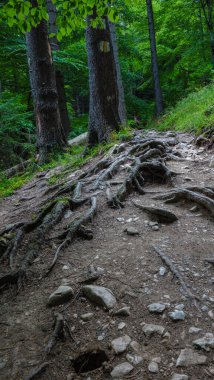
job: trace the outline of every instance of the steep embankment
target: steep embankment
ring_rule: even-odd
[[[139,131],[130,141],[116,146],[106,155],[100,155],[92,159],[79,170],[71,173],[68,167],[60,167],[40,173],[30,182],[0,204],[1,255],[0,360],[0,379],[100,379],[122,378],[121,370],[127,379],[210,379],[214,374],[213,357],[214,338],[213,334],[213,267],[214,165],[211,152],[203,148],[195,148],[192,135],[154,132],[143,133]],[[51,186],[47,181],[58,173],[63,173],[60,184]],[[65,285],[56,296],[48,297],[61,285]],[[175,373],[184,375],[173,377]],[[98,367],[94,372],[87,372]],[[95,288],[87,287],[94,284]]]

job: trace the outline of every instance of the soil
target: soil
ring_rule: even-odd
[[[106,380],[111,378],[110,371],[118,364],[125,362],[127,353],[133,353],[131,346],[121,355],[114,355],[110,344],[113,339],[126,334],[140,345],[138,354],[144,358],[125,378],[134,380],[171,379],[174,373],[184,373],[192,380],[207,380],[214,377],[214,365],[213,352],[199,351],[194,348],[192,342],[208,333],[214,333],[214,265],[206,262],[206,258],[213,258],[214,238],[213,220],[204,208],[198,206],[197,210],[191,210],[195,203],[184,200],[175,203],[165,204],[163,200],[153,199],[155,195],[166,192],[175,186],[185,188],[193,186],[214,188],[214,168],[209,166],[213,153],[203,148],[195,148],[193,135],[179,133],[176,137],[176,144],[172,147],[173,153],[179,153],[182,158],[178,160],[171,159],[167,161],[167,166],[176,174],[173,185],[161,183],[146,183],[144,196],[133,191],[124,201],[125,208],[115,209],[109,208],[106,202],[105,185],[97,191],[97,213],[90,226],[93,231],[93,240],[85,240],[78,236],[64,251],[60,252],[56,265],[48,276],[44,276],[52,261],[59,242],[54,237],[60,233],[64,227],[90,206],[88,204],[73,212],[66,213],[60,223],[55,226],[41,243],[41,252],[27,271],[27,279],[18,292],[15,286],[1,288],[0,299],[0,380],[13,380],[25,379],[44,362],[48,362],[46,369],[35,378],[48,380],[77,379]],[[6,225],[24,220],[32,220],[50,195],[45,192],[49,189],[48,178],[64,169],[60,167],[40,174],[0,204],[0,231]],[[130,305],[130,316],[114,316],[112,312],[94,304],[83,297],[81,291],[88,268],[92,266],[104,268],[104,273],[92,284],[103,286],[111,290],[117,299],[117,309]],[[76,374],[73,365],[75,358],[86,351],[98,349],[103,350],[109,359],[108,363],[88,373]],[[153,230],[149,214],[133,206],[133,201],[143,205],[161,207],[173,212],[179,218],[176,222],[169,224],[159,224],[159,230]],[[69,331],[63,339],[59,339],[49,355],[45,354],[44,350],[53,331],[56,312],[62,314]],[[186,368],[176,368],[176,361],[183,348],[190,348],[199,353],[207,356],[207,363],[203,365],[191,365]],[[48,308],[47,302],[50,295],[60,284],[68,284],[74,289],[74,296],[70,301],[60,306]],[[155,251],[153,246],[157,247],[168,256],[192,293],[198,298],[196,304],[187,295],[179,282]],[[168,333],[165,338],[155,335],[149,338],[143,334],[144,323],[162,325]],[[168,314],[179,304],[184,304],[185,320],[176,322],[172,321]],[[76,172],[67,174],[71,179],[75,179],[80,173],[88,170],[103,158],[102,154]],[[148,304],[159,302],[166,304],[166,310],[161,314],[154,314],[148,311]],[[127,167],[125,163],[119,172],[110,180],[112,188],[116,188],[115,181],[120,182],[126,174]],[[160,357],[159,372],[150,374],[147,366],[154,357]],[[160,134],[151,130],[143,137],[157,137],[167,141],[170,137],[170,133]],[[14,258],[17,264],[29,242],[28,236]],[[139,234],[131,237],[125,230],[128,226],[136,228]],[[81,314],[93,312],[93,318],[86,322],[81,321]],[[201,332],[190,334],[188,329],[193,326],[201,328]],[[9,270],[4,262],[0,270],[3,275]],[[166,267],[166,274],[162,276],[159,273],[160,267]],[[120,322],[125,322],[125,327],[119,332],[118,327]],[[85,188],[85,194],[95,193]],[[136,132],[136,136],[141,136],[142,132]]]

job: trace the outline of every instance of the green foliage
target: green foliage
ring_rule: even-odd
[[[34,149],[35,138],[34,135],[35,131],[32,122],[32,112],[26,110],[26,105],[23,101],[23,97],[19,94],[15,95],[8,91],[4,91],[1,95],[0,100],[0,170],[8,166],[14,165],[19,161],[18,157],[21,156],[24,160],[24,158],[28,158]]]
[[[187,131],[191,131],[197,134],[201,132],[204,127],[213,127],[214,123],[214,83],[201,89],[196,92],[190,94],[185,98],[178,102],[176,106],[168,111],[157,123],[150,124],[151,127],[156,127],[161,130],[166,130]]]

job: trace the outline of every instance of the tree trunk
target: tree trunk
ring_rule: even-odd
[[[48,161],[49,154],[57,150],[62,150],[66,143],[61,124],[56,84],[55,75],[48,36],[47,25],[43,19],[37,27],[31,27],[31,31],[26,34],[26,39],[28,60],[30,80],[34,104],[37,129],[37,146],[39,154],[39,162],[42,163]],[[31,0],[33,7],[37,6],[37,2],[35,0]]]
[[[70,122],[68,114],[66,98],[64,82],[64,76],[61,70],[58,69],[56,72],[56,81],[59,103],[59,105],[61,121],[63,130],[66,137],[67,139],[70,129]],[[57,12],[55,4],[50,0],[46,0],[47,7],[49,18],[49,30],[51,34],[55,33],[56,34],[57,32],[56,17],[56,12]],[[56,35],[50,38],[50,43],[52,51],[55,50],[59,50],[59,43],[57,39]]]
[[[207,28],[209,33],[210,41],[211,60],[213,68],[214,68],[214,33],[213,14],[213,8],[214,10],[213,0],[200,0],[201,7],[203,12]]]
[[[127,124],[127,117],[125,101],[124,91],[120,67],[118,50],[117,41],[116,35],[115,24],[112,23],[108,21],[108,24],[110,32],[113,50],[115,64],[116,66],[117,79],[117,83],[119,95],[119,103],[118,110],[121,124],[124,126],[128,125]]]
[[[105,141],[109,140],[110,131],[119,130],[120,125],[122,122],[119,113],[119,99],[120,93],[118,87],[117,74],[117,70],[115,62],[115,55],[113,47],[114,40],[112,41],[107,18],[103,18],[103,27],[102,29],[98,27],[94,28],[90,25],[90,21],[95,18],[95,11],[93,16],[88,16],[88,25],[86,31],[86,42],[88,59],[89,75],[90,105],[89,103],[89,123],[88,127],[89,131],[88,142],[89,146]]]
[[[56,83],[58,96],[59,102],[59,106],[61,121],[63,130],[66,137],[66,139],[67,139],[70,129],[70,122],[67,109],[66,97],[65,93],[64,78],[63,73],[59,70],[57,70],[56,73]]]
[[[157,116],[161,115],[163,112],[163,104],[162,93],[160,84],[157,55],[156,42],[156,41],[153,12],[152,4],[152,0],[146,0],[147,9],[147,13],[149,30],[150,43],[151,53],[152,66],[154,85],[155,96],[156,106],[156,110]]]

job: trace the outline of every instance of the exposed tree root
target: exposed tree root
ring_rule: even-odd
[[[171,223],[176,221],[177,220],[178,220],[177,216],[173,213],[165,209],[160,208],[152,207],[141,205],[135,202],[132,202],[136,207],[147,213],[153,218],[159,222],[164,223]]]
[[[55,323],[53,332],[49,341],[45,348],[45,352],[46,354],[50,354],[51,351],[56,344],[59,339],[65,339],[65,329],[64,331],[65,326],[64,326],[65,324],[63,315],[59,313],[57,313],[55,319]]]
[[[173,203],[179,201],[183,199],[188,200],[194,202],[203,207],[206,208],[212,217],[214,216],[214,201],[209,197],[202,194],[199,194],[190,190],[181,188],[176,188],[178,189],[173,190],[161,195],[156,196],[152,199],[156,199],[165,200],[165,203]]]
[[[157,247],[153,245],[152,246],[152,247],[161,259],[165,265],[169,268],[173,275],[174,276],[178,279],[179,282],[186,294],[193,302],[196,307],[199,308],[197,302],[198,300],[199,302],[199,297],[195,296],[188,288],[182,277],[180,273],[167,255],[166,255]]]
[[[115,175],[119,168],[121,164],[123,164],[127,159],[127,157],[123,157],[117,159],[105,170],[99,175],[92,187],[93,190],[99,189],[104,183],[107,180],[111,178],[112,178],[113,175]]]
[[[40,375],[44,372],[45,372],[45,371],[47,367],[50,363],[51,362],[45,362],[43,363],[38,367],[31,372],[25,379],[26,380],[34,380],[39,379]]]
[[[82,229],[82,225],[84,225],[93,220],[93,218],[96,212],[97,205],[96,198],[92,196],[91,201],[91,205],[90,209],[85,212],[83,216],[82,216],[76,220],[75,220],[70,224],[66,233],[65,239],[63,241],[58,247],[56,252],[52,263],[46,274],[46,276],[51,272],[55,265],[57,261],[59,255],[61,251],[67,247],[72,241],[75,236],[78,232],[81,227]]]

